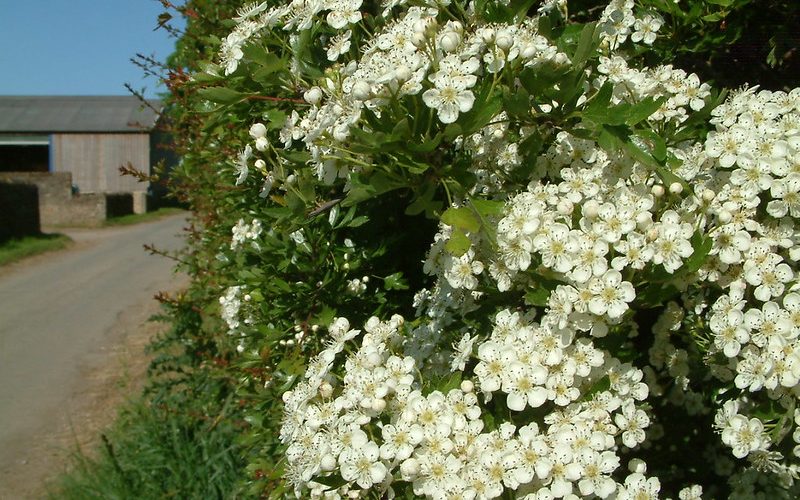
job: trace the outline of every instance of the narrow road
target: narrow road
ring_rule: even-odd
[[[64,231],[77,242],[72,248],[38,257],[0,272],[0,499],[3,495],[3,483],[10,483],[12,471],[28,461],[26,453],[40,436],[50,430],[69,413],[74,396],[85,390],[86,376],[94,367],[108,362],[109,354],[128,332],[142,326],[148,315],[155,311],[153,295],[161,290],[175,290],[186,282],[185,277],[174,273],[172,260],[147,253],[142,244],[151,243],[163,250],[179,249],[186,215],[176,215],[148,223],[123,227]],[[73,416],[69,416],[70,425],[79,426]]]

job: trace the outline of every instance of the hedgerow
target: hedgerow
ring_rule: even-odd
[[[792,47],[775,35],[759,60],[787,79],[766,91],[745,71],[720,66],[749,33],[743,24],[766,14],[753,2],[562,2],[300,0],[217,7],[191,1],[180,9],[190,20],[169,78],[182,163],[172,175],[178,192],[197,213],[187,264],[194,278],[192,306],[202,320],[192,354],[235,394],[237,410],[225,418],[243,423],[237,445],[249,464],[242,475],[242,492],[254,496],[491,498],[495,497],[706,498],[796,497],[800,311],[796,273],[800,178],[800,90],[792,90]],[[791,19],[798,7],[774,4]],[[754,30],[767,36],[781,33],[760,24]]]

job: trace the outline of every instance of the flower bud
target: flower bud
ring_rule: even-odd
[[[396,79],[400,82],[405,82],[411,79],[412,75],[412,71],[408,66],[404,65],[399,65],[395,70],[394,74]]]
[[[593,219],[597,217],[599,213],[599,205],[597,201],[593,200],[589,200],[584,203],[583,210],[583,216],[590,219]]]
[[[574,204],[570,201],[565,199],[558,202],[557,207],[558,212],[562,215],[570,215],[574,208]]]
[[[268,148],[269,144],[268,138],[264,137],[260,137],[255,140],[255,148],[259,151],[264,151]]]
[[[249,132],[251,136],[255,139],[262,138],[266,136],[267,130],[263,123],[254,123],[250,128]]]
[[[313,105],[317,105],[321,101],[322,97],[322,92],[320,88],[316,86],[306,91],[303,96],[305,100],[309,103]]]
[[[651,189],[651,193],[654,197],[659,198],[663,196],[665,192],[664,187],[659,184],[655,184]]]
[[[337,460],[332,454],[328,453],[321,458],[320,465],[321,470],[328,472],[334,470],[337,465]]]
[[[669,189],[670,193],[674,195],[677,195],[683,192],[683,185],[678,182],[674,182],[670,184]]]
[[[359,101],[363,101],[369,99],[371,95],[371,87],[369,83],[363,80],[358,80],[353,86],[351,92],[352,97]]]
[[[448,52],[447,53],[456,51],[461,41],[460,37],[457,33],[453,32],[446,32],[440,39],[440,46],[444,52]]]
[[[386,407],[386,402],[384,399],[380,398],[375,398],[372,402],[372,410],[379,413],[383,411]]]
[[[702,199],[706,202],[712,202],[716,195],[711,189],[705,189],[702,194]]]
[[[729,223],[732,219],[732,214],[727,210],[721,210],[718,214],[718,218],[721,223],[725,224]]]
[[[263,159],[259,159],[255,161],[254,165],[256,169],[263,173],[266,173],[266,163]]]
[[[631,473],[645,474],[647,470],[647,464],[643,460],[636,458],[632,458],[628,464],[628,468]]]
[[[373,351],[367,355],[367,362],[368,362],[370,366],[376,367],[380,365],[383,361],[382,356],[378,353]]]
[[[495,41],[495,45],[499,48],[505,51],[513,45],[513,38],[507,31],[503,30],[496,34]]]
[[[319,392],[322,397],[324,398],[328,398],[331,396],[333,392],[333,388],[330,383],[326,382],[322,382],[322,383],[319,388]]]
[[[494,41],[495,35],[495,30],[491,28],[485,28],[481,31],[480,35],[482,39],[486,44],[490,44]]]
[[[473,392],[474,388],[474,384],[472,381],[468,380],[463,380],[460,385],[461,390],[465,393],[469,393]]]
[[[527,59],[531,59],[536,55],[537,51],[536,47],[532,44],[528,44],[522,49],[521,54],[523,58]]]
[[[423,33],[415,32],[411,37],[411,41],[414,46],[418,48],[420,48],[424,47],[427,41],[427,39]]]

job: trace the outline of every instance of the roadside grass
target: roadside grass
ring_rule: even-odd
[[[47,252],[64,248],[69,245],[72,241],[68,236],[62,234],[55,233],[51,234],[43,234],[35,236],[30,236],[16,239],[12,239],[0,244],[0,266],[15,262],[31,256]]]
[[[70,468],[53,482],[47,497],[54,500],[186,498],[199,499],[218,499],[229,498],[241,476],[242,463],[232,437],[237,432],[229,422],[148,404],[140,400],[129,403],[123,407],[116,422],[107,433],[101,435],[102,442],[97,449],[86,453],[79,450],[74,454]]]
[[[185,212],[184,209],[173,207],[164,207],[153,211],[140,214],[132,214],[116,217],[109,218],[104,222],[104,226],[119,226],[130,225],[157,220],[164,217],[171,215]]]

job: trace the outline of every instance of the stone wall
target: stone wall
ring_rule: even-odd
[[[15,184],[35,186],[38,192],[39,219],[42,227],[71,226],[99,226],[105,221],[108,215],[107,196],[115,197],[112,209],[113,215],[119,215],[133,212],[131,195],[109,195],[101,193],[81,194],[74,194],[72,188],[72,175],[68,172],[0,172],[0,182],[7,184]],[[13,210],[25,211],[30,208],[18,207]]]

